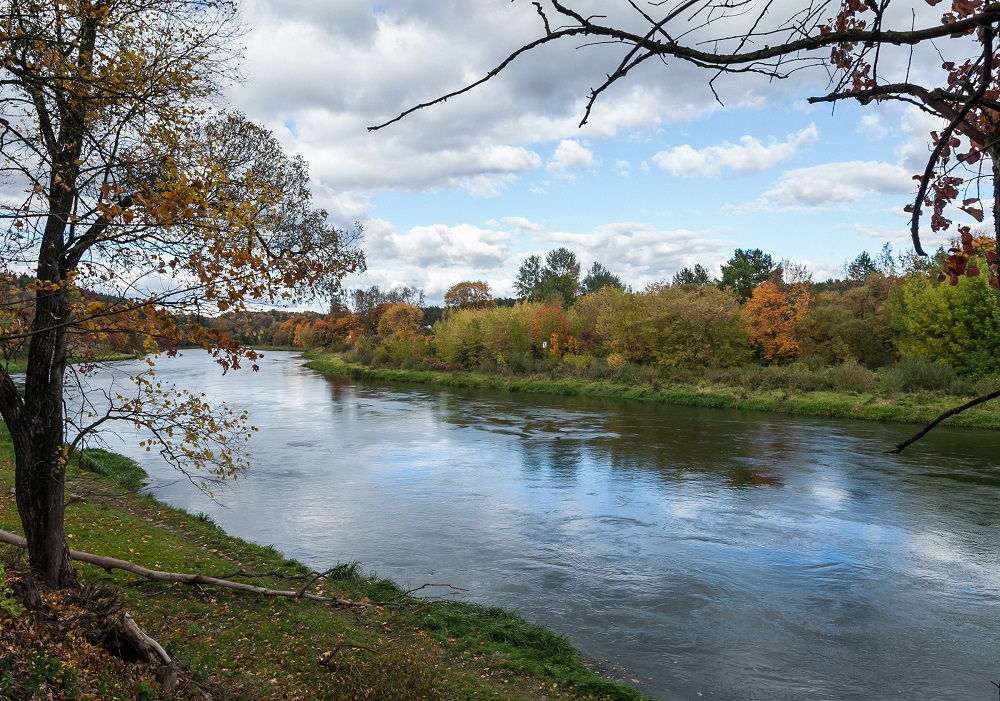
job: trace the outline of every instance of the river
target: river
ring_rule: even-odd
[[[260,430],[251,443],[254,473],[210,500],[137,445],[135,435],[105,436],[109,447],[137,459],[153,478],[149,491],[168,504],[208,514],[227,532],[277,549],[319,570],[350,560],[405,584],[447,583],[467,590],[462,599],[510,608],[569,637],[584,653],[620,664],[646,693],[668,699],[994,699],[1000,668],[996,628],[1000,619],[1000,433],[939,428],[901,457],[882,452],[910,434],[914,427],[570,398],[371,384],[319,375],[290,353],[268,353],[259,374],[244,370],[224,376],[203,353],[192,351],[157,363],[158,378],[207,393],[209,399],[248,409]],[[91,381],[97,387],[140,364],[127,362]]]

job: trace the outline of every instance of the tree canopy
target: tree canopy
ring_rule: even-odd
[[[70,358],[90,358],[117,333],[136,337],[146,352],[173,351],[182,343],[209,348],[228,370],[257,357],[224,334],[198,323],[176,324],[176,314],[243,310],[250,301],[281,303],[335,290],[345,274],[365,266],[355,235],[332,226],[311,200],[305,160],[284,154],[274,135],[238,114],[216,110],[219,82],[236,76],[231,38],[236,29],[234,3],[185,0],[5,0],[0,20],[4,58],[0,71],[0,173],[24,198],[1,206],[7,226],[0,230],[0,277],[30,276],[23,294],[5,299],[0,327],[0,412],[14,442],[16,499],[34,574],[47,585],[62,586],[75,580],[63,531],[65,467],[70,453],[107,421],[124,420],[151,431],[150,443],[199,485],[240,472],[245,467],[232,439],[247,434],[246,415],[212,412],[198,394],[164,389],[148,374],[134,378],[135,392],[104,407],[86,405],[72,416],[63,415],[66,378],[84,383],[85,369],[73,370]],[[27,361],[24,385],[16,384],[7,368],[15,357]]]
[[[445,307],[450,309],[459,308],[484,308],[496,305],[489,283],[483,281],[464,281],[454,285],[445,292],[444,299]]]
[[[718,284],[722,288],[731,288],[742,301],[750,298],[755,288],[768,278],[776,268],[771,256],[760,249],[745,250],[741,249],[736,249],[733,256],[722,267],[722,274]]]
[[[602,264],[597,261],[595,261],[582,281],[580,287],[581,294],[591,294],[605,287],[612,287],[623,289],[624,285],[619,277],[615,275]]]
[[[515,293],[523,300],[544,301],[557,297],[567,306],[571,304],[579,294],[588,294],[608,286],[619,288],[625,287],[620,278],[609,271],[603,264],[595,261],[582,282],[580,278],[581,266],[575,253],[566,247],[560,247],[548,252],[543,263],[540,257],[536,255],[529,256],[521,265],[514,283]]]

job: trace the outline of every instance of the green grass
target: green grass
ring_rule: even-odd
[[[125,457],[103,449],[88,448],[82,451],[76,460],[75,467],[82,472],[89,472],[104,477],[107,482],[129,492],[137,492],[145,484],[147,477],[146,472],[131,460]]]
[[[526,376],[468,371],[444,371],[373,368],[346,360],[338,354],[311,352],[306,354],[306,366],[324,373],[388,382],[428,384],[449,387],[478,388],[562,396],[582,396],[650,402],[678,405],[786,413],[793,415],[927,424],[944,412],[973,398],[929,391],[907,393],[839,392],[828,390],[751,389],[714,382],[671,383],[661,382],[630,384],[609,379],[591,379],[580,377],[559,377],[555,371],[540,375]],[[947,425],[965,427],[1000,429],[1000,402],[994,401],[964,412],[947,420]]]
[[[341,608],[300,600],[266,598],[220,589],[136,580],[133,576],[78,564],[83,580],[91,584],[120,586],[123,600],[139,623],[179,661],[195,681],[218,699],[442,699],[446,700],[643,699],[635,690],[606,681],[589,668],[565,639],[504,610],[451,602],[424,602],[407,598],[399,586],[353,563],[343,563],[310,590],[353,600],[392,603],[367,609]],[[227,535],[207,517],[167,507],[151,497],[134,493],[144,475],[124,458],[105,451],[89,450],[68,469],[67,537],[71,548],[129,560],[156,569],[221,576],[244,572],[232,578],[280,589],[299,589],[310,570],[269,546],[250,543]],[[81,617],[69,602],[54,599],[52,628],[17,634],[30,618],[0,620],[0,699],[9,689],[35,683],[38,698],[84,698],[84,692],[103,699],[165,698],[156,685],[130,667],[90,653],[86,645],[66,646],[68,623],[58,621],[61,611],[69,621]],[[0,529],[21,532],[13,494],[12,444],[0,423]],[[0,544],[0,558],[10,575],[25,566],[23,550]],[[3,645],[20,652],[5,658]]]
[[[95,359],[84,360],[77,358],[71,358],[70,363],[75,364],[87,362],[111,362],[134,359],[140,356],[134,353],[119,353],[115,352],[101,355]],[[2,368],[9,373],[22,373],[27,371],[27,361],[26,357],[14,357]]]

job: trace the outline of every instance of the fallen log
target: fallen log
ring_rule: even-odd
[[[146,568],[133,562],[70,549],[70,556],[72,560],[95,565],[109,571],[116,569],[128,572],[152,581],[174,582],[192,585],[206,585],[257,594],[263,596],[302,599],[350,607],[372,608],[378,605],[311,593],[303,590],[277,590],[266,587],[237,582],[196,573],[195,574],[168,572]],[[23,537],[0,529],[0,542],[26,547],[26,541]]]

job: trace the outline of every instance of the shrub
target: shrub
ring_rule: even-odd
[[[940,362],[911,357],[902,359],[896,367],[884,374],[891,374],[893,369],[899,373],[902,390],[911,392],[924,390],[929,391],[949,391],[957,379],[957,372],[947,364]]]
[[[849,361],[831,369],[831,383],[834,389],[841,392],[850,391],[862,393],[870,391],[875,386],[875,375],[866,368],[853,361]]]
[[[644,299],[647,306],[653,357],[658,365],[672,367],[734,366],[747,361],[750,357],[747,333],[744,327],[742,313],[735,296],[714,286],[684,286],[672,287],[654,286],[645,292]]]

